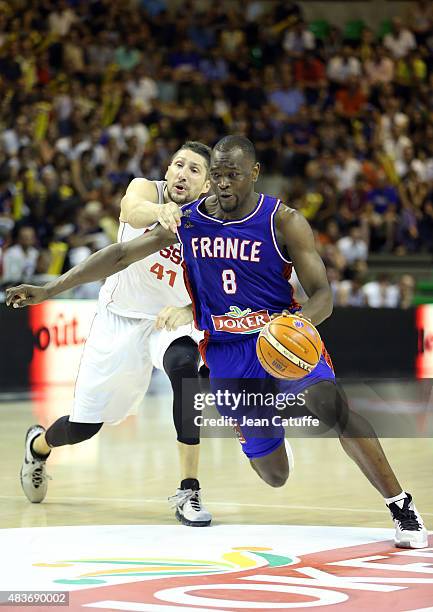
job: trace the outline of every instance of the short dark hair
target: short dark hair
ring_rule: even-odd
[[[203,157],[205,161],[207,169],[210,165],[211,153],[211,148],[208,146],[198,141],[187,141],[179,148],[173,156],[172,159],[182,150],[189,150]]]
[[[249,157],[254,164],[256,161],[256,155],[255,148],[252,142],[247,138],[243,136],[237,135],[228,135],[219,140],[215,146],[214,151],[226,152],[230,152],[235,149],[240,149],[245,156]]]

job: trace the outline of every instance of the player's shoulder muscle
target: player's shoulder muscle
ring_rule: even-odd
[[[128,197],[133,196],[145,199],[146,200],[157,203],[158,201],[158,194],[156,186],[154,182],[142,177],[138,177],[133,179],[128,186],[124,197]]]
[[[303,215],[296,210],[290,207],[285,204],[281,203],[275,216],[275,223],[277,232],[283,236],[286,242],[288,241],[307,245],[314,244],[314,237],[310,225]]]

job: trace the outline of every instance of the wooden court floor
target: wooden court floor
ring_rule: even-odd
[[[165,381],[161,379],[146,399],[141,413],[116,426],[105,426],[94,438],[79,445],[56,449],[48,462],[48,472],[52,477],[46,499],[42,504],[30,504],[22,493],[19,478],[25,432],[35,421],[47,426],[61,415],[68,414],[72,396],[72,388],[53,388],[34,401],[4,401],[0,403],[0,528],[69,525],[140,524],[175,524],[174,515],[167,502],[167,497],[175,492],[179,479],[176,439],[171,418],[171,397]],[[214,524],[266,524],[392,527],[388,512],[381,498],[347,457],[335,439],[292,439],[295,458],[295,470],[284,487],[275,490],[261,482],[248,464],[235,439],[203,439],[201,445],[200,478],[205,504],[214,516]],[[382,444],[404,488],[411,492],[428,528],[433,530],[433,440],[425,439],[385,439]]]

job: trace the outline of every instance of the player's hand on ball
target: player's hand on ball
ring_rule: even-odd
[[[44,301],[48,297],[47,290],[43,287],[22,284],[18,286],[6,289],[6,304],[15,308],[19,308],[40,303]]]
[[[164,229],[172,231],[175,234],[177,230],[181,223],[182,212],[177,204],[173,202],[168,202],[168,203],[161,205],[158,217],[158,221]]]
[[[158,315],[155,325],[157,329],[166,329],[169,331],[175,331],[179,327],[191,323],[193,320],[192,305],[183,307],[167,306],[162,309]]]
[[[288,316],[290,314],[288,310],[284,310],[280,313],[276,313],[272,314],[270,318],[272,320],[280,316]]]
[[[311,319],[303,314],[302,311],[296,311],[295,313],[291,313],[287,310],[284,310],[280,313],[276,313],[272,314],[270,318],[272,320],[280,316],[289,316],[292,314],[294,314],[299,317],[311,322]]]

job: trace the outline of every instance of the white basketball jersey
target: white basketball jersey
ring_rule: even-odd
[[[175,244],[132,264],[126,269],[107,278],[99,293],[99,300],[111,311],[121,316],[137,318],[154,319],[164,307],[169,305],[182,307],[190,303],[190,298],[184,284],[181,262],[181,248],[179,244]],[[151,228],[141,229],[134,229],[127,223],[121,222],[118,234],[118,242],[126,242],[140,236]],[[163,193],[166,181],[155,181],[158,194],[158,203],[162,204],[164,200]]]

